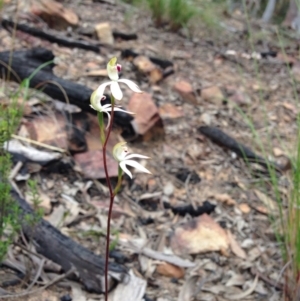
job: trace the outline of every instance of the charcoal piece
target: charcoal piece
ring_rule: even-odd
[[[202,206],[198,206],[195,210],[192,205],[175,206],[171,206],[169,203],[165,202],[163,203],[166,210],[167,209],[171,209],[174,214],[177,214],[181,216],[185,216],[187,214],[192,215],[190,216],[196,217],[201,215],[205,213],[207,214],[211,214],[214,210],[216,206],[217,205],[212,204],[208,201],[204,201],[203,205]]]
[[[63,46],[73,48],[80,48],[85,50],[89,50],[100,54],[100,46],[94,43],[89,42],[82,40],[78,40],[72,39],[62,35],[58,32],[53,30],[49,30],[47,31],[23,24],[19,24],[15,23],[11,20],[7,19],[3,19],[1,24],[6,30],[11,31],[15,28],[18,30],[39,38],[46,40],[52,43],[56,43]]]
[[[201,180],[201,179],[195,171],[190,171],[190,170],[186,168],[182,168],[175,174],[176,178],[185,183],[189,176],[189,184],[196,184],[200,182]]]
[[[138,38],[137,34],[133,33],[124,33],[116,31],[112,31],[114,32],[112,33],[114,38],[117,39],[121,39],[127,41],[132,40],[136,40]]]
[[[215,143],[232,151],[236,153],[242,159],[247,162],[254,162],[268,169],[270,167],[278,171],[282,171],[283,167],[279,165],[274,162],[271,162],[256,154],[249,148],[241,143],[238,142],[220,129],[215,127],[203,126],[198,128],[198,132],[199,132],[207,137]]]

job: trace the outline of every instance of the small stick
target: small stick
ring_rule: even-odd
[[[33,140],[13,134],[11,136],[16,139],[33,144],[55,151],[63,153],[67,152],[67,151],[61,148],[56,147]]]
[[[16,298],[25,296],[31,294],[38,293],[49,287],[59,281],[67,277],[74,272],[75,272],[75,268],[73,266],[69,271],[53,279],[43,286],[35,290],[29,291],[27,291],[27,290],[21,293],[15,294],[4,295],[0,296],[0,299],[9,298]],[[1,289],[0,291],[1,293]]]

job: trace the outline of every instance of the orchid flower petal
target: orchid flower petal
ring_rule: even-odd
[[[125,164],[133,167],[142,172],[144,172],[150,174],[152,173],[139,163],[133,160],[127,160],[127,159],[123,161],[119,164],[124,163],[125,163]]]
[[[126,162],[124,161],[123,161],[119,163],[120,168],[131,178],[132,178],[132,173],[128,170],[126,166]]]
[[[113,152],[113,158],[114,156],[115,160],[119,162],[123,160],[127,153],[125,145],[126,145],[126,142],[122,141],[118,143],[113,147],[113,149],[112,154]]]
[[[114,57],[108,62],[107,67],[107,71],[109,78],[113,81],[117,81],[119,79],[117,63],[117,59],[118,58]]]
[[[116,100],[121,100],[123,96],[123,94],[118,83],[119,82],[111,82],[110,88],[111,90],[111,92],[113,96]]]
[[[108,129],[111,121],[111,115],[106,111],[103,112],[106,113],[108,118],[108,124],[107,122],[106,131]]]
[[[126,159],[138,158],[149,159],[149,157],[143,155],[135,154],[129,154],[127,155],[126,155],[125,159],[128,160]]]
[[[114,111],[118,111],[130,114],[134,115],[135,113],[121,109],[117,107],[116,108],[115,106]]]
[[[126,79],[119,79],[118,82],[120,82],[124,83],[133,91],[137,93],[143,93],[139,88],[133,81]]]
[[[104,110],[107,111],[111,111],[111,104],[106,104],[102,106],[101,106],[103,110],[104,112]]]
[[[105,88],[112,83],[111,81],[109,82],[107,82],[100,85],[99,86],[96,91],[96,95],[95,96],[96,98],[101,100],[104,95]]]
[[[90,106],[95,110],[100,110],[101,106],[101,97],[100,99],[97,95],[97,90],[95,90],[92,94],[90,98],[90,102],[91,102]]]

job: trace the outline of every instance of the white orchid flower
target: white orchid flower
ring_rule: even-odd
[[[97,90],[97,95],[103,95],[104,93],[105,88],[109,85],[110,85],[110,89],[113,96],[116,100],[120,100],[123,98],[123,94],[120,88],[119,83],[124,83],[133,91],[137,93],[142,93],[142,92],[139,88],[133,81],[126,79],[119,79],[119,74],[118,74],[121,70],[121,65],[117,63],[117,59],[118,58],[114,57],[108,62],[107,67],[107,72],[109,77],[111,81],[109,82],[104,83],[99,86]]]
[[[101,101],[105,100],[107,98],[103,95],[104,94],[100,95],[97,90],[95,90],[92,94],[90,99],[91,103],[90,107],[91,106],[94,110],[107,114],[108,118],[108,122],[107,129],[110,124],[111,120],[111,116],[109,112],[113,111],[112,110],[112,108],[111,104],[107,104],[103,105],[102,106]],[[130,114],[135,114],[132,112],[126,111],[118,107],[114,106],[114,111],[118,111]]]
[[[128,154],[128,148],[124,145],[126,145],[126,142],[119,142],[114,146],[113,150],[113,154],[114,158],[118,161],[120,168],[131,178],[132,178],[132,174],[125,165],[128,165],[137,169],[142,172],[143,172],[150,174],[152,173],[139,163],[133,160],[130,159],[135,158],[149,159],[149,157],[143,155],[135,154]]]

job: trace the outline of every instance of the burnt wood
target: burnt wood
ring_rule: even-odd
[[[42,48],[33,48],[33,49],[22,51],[15,51],[10,62],[10,51],[0,52],[0,68],[1,75],[8,79],[19,82],[30,77],[29,86],[32,88],[38,89],[52,98],[63,102],[67,102],[65,96],[59,86],[63,88],[68,97],[69,103],[76,105],[84,111],[96,114],[96,111],[90,107],[90,97],[93,91],[93,90],[83,85],[67,80],[60,78],[53,74],[54,63],[52,62],[55,58],[53,54],[50,50]],[[131,115],[117,111],[114,120],[115,124],[121,127],[128,132],[133,132],[130,122],[134,119]],[[51,62],[50,64],[40,69],[42,64],[47,62]],[[110,103],[110,97],[106,94],[106,102]],[[8,65],[14,72],[8,71]],[[17,75],[18,77],[15,76],[14,71]],[[5,64],[1,64],[2,61]]]
[[[63,46],[73,48],[78,48],[95,52],[100,54],[100,44],[98,44],[82,40],[70,38],[62,35],[58,32],[53,30],[48,30],[48,32],[44,30],[24,24],[18,24],[8,19],[3,19],[1,23],[2,27],[11,32],[13,28],[31,35],[48,41],[52,43],[56,43]]]
[[[105,291],[104,282],[105,261],[103,257],[97,255],[68,237],[64,235],[49,223],[42,219],[37,223],[33,225],[29,223],[25,216],[29,214],[30,216],[34,217],[34,213],[31,208],[25,200],[19,196],[16,192],[11,191],[13,198],[17,203],[22,212],[20,213],[22,230],[26,237],[32,241],[36,247],[37,252],[56,263],[60,265],[65,272],[68,272],[72,267],[75,268],[75,275],[89,292],[102,293]],[[119,282],[124,280],[127,276],[127,269],[122,265],[114,263],[109,263],[109,288],[110,290]]]
[[[266,168],[272,168],[278,171],[282,171],[283,167],[282,167],[274,162],[271,162],[258,155],[248,147],[237,141],[233,138],[224,132],[220,129],[215,127],[206,126],[202,126],[198,128],[198,132],[204,135],[208,138],[215,143],[232,151],[237,154],[237,156],[243,159],[244,161],[257,163]]]

